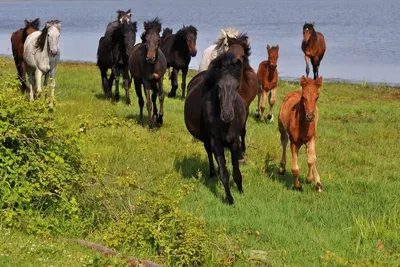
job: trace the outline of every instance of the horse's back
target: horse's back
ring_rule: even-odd
[[[320,61],[324,55],[324,54],[326,50],[326,44],[325,39],[323,34],[319,32],[317,32],[319,43],[319,53]]]
[[[144,44],[142,43],[138,43],[138,44],[134,46],[129,57],[128,64],[128,68],[130,72],[132,77],[136,79],[141,79],[142,72],[141,67],[142,69],[141,58],[141,52],[140,50]]]
[[[12,47],[12,52],[15,58],[15,56],[17,56],[22,57],[23,55],[24,44],[22,39],[23,39],[22,35],[23,33],[23,29],[20,29],[14,32],[13,32],[10,39]]]
[[[205,49],[203,53],[199,68],[199,71],[203,71],[208,69],[210,62],[217,57],[217,54],[216,45],[214,44]]]

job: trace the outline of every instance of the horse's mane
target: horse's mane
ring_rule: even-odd
[[[313,30],[311,31],[315,31],[314,27],[314,23],[309,23],[305,22],[303,26],[303,30],[305,30],[307,28]]]
[[[223,30],[226,34],[221,33],[217,40],[215,42],[216,48],[217,50],[221,48],[224,44],[226,39],[227,39],[227,36],[233,38],[238,36],[239,35],[239,31],[236,29],[228,27],[229,28],[224,28]]]
[[[244,63],[244,68],[250,68],[249,57],[251,54],[251,49],[250,45],[248,41],[248,37],[246,33],[241,33],[236,37],[232,38],[228,37],[228,42],[229,46],[234,45],[232,44],[237,44],[242,46],[244,50],[245,55],[243,65]]]
[[[58,20],[50,20],[52,21],[47,21],[45,24],[45,26],[41,32],[41,33],[37,39],[35,44],[35,48],[40,49],[38,50],[43,51],[46,41],[48,30],[51,26],[56,26],[59,30],[60,28],[60,21]]]
[[[197,30],[194,26],[190,25],[191,26],[186,26],[182,25],[184,26],[175,34],[175,38],[172,46],[173,48],[178,49],[183,45],[185,47],[187,47],[186,42],[186,36],[188,33],[192,33],[193,34],[197,37]]]
[[[27,37],[27,32],[28,28],[34,28],[35,30],[39,30],[40,20],[41,19],[37,18],[34,20],[29,21],[25,19],[25,21],[24,21],[26,26],[22,30],[22,39],[24,43]]]
[[[168,28],[164,28],[163,31],[161,38],[161,43],[165,43],[164,42],[166,39],[167,38],[173,35],[173,29],[166,27]]]
[[[150,21],[146,21],[144,22],[144,26],[145,32],[142,33],[140,39],[141,37],[142,43],[144,43],[146,42],[146,37],[147,33],[153,30],[160,34],[162,26],[162,25],[160,20],[159,20],[157,16],[154,20]]]
[[[239,80],[240,80],[242,64],[241,63],[232,52],[225,52],[220,55],[211,61],[209,69],[207,70],[207,74],[205,82],[205,90],[212,90],[215,86],[215,85],[223,76],[228,74]]]

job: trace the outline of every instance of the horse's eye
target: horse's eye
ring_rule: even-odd
[[[303,101],[307,101],[307,99],[303,96],[301,97]]]
[[[320,99],[319,98],[319,96],[317,96],[316,100]]]

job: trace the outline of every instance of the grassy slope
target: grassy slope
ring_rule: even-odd
[[[274,265],[314,266],[321,264],[322,257],[328,258],[327,250],[333,252],[335,261],[340,261],[339,257],[361,263],[373,260],[383,263],[400,264],[400,196],[398,192],[400,171],[398,155],[400,134],[398,123],[400,116],[400,90],[388,87],[326,83],[321,90],[319,104],[320,118],[317,143],[317,165],[325,191],[321,194],[316,194],[312,185],[304,184],[302,193],[292,191],[291,160],[288,156],[287,172],[282,178],[276,174],[281,152],[276,119],[272,124],[257,122],[251,115],[248,122],[247,141],[247,164],[241,168],[244,181],[244,195],[239,195],[232,181],[233,196],[237,202],[233,208],[222,203],[224,193],[220,182],[208,179],[208,163],[201,143],[195,142],[185,128],[183,117],[183,100],[165,98],[164,126],[155,132],[138,126],[133,129],[117,128],[95,128],[88,131],[86,146],[84,152],[87,157],[99,157],[99,163],[111,173],[121,173],[127,168],[134,170],[141,183],[149,187],[157,184],[157,180],[167,177],[169,183],[167,191],[172,195],[182,183],[195,184],[197,189],[182,201],[183,208],[205,218],[211,228],[225,227],[231,236],[238,239],[243,250],[258,249],[267,251],[269,262]],[[56,96],[59,103],[57,113],[67,117],[67,125],[83,121],[79,115],[90,116],[91,123],[102,122],[114,117],[121,119],[136,119],[138,112],[137,98],[131,88],[132,106],[124,106],[124,90],[121,90],[121,102],[116,104],[105,100],[101,89],[99,72],[93,64],[62,63],[58,66]],[[285,93],[299,89],[298,84],[281,81],[278,88],[277,104],[274,109],[275,118]],[[300,153],[300,167],[301,181],[304,181],[307,166],[304,147]],[[94,254],[84,249],[77,252],[63,242],[68,252],[57,256],[66,258],[68,254],[81,253],[89,257]],[[2,243],[3,249],[14,250],[21,242],[16,238]],[[7,60],[6,71],[15,72],[11,60]],[[169,81],[165,80],[165,91],[170,89]],[[256,100],[250,109],[254,114]],[[12,258],[17,262],[18,256],[11,253]],[[39,261],[39,258],[30,258],[29,262]]]

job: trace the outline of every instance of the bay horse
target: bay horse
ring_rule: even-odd
[[[319,67],[325,53],[326,49],[326,45],[324,36],[321,32],[316,32],[314,28],[316,22],[309,23],[305,22],[303,26],[303,40],[301,46],[302,50],[305,54],[306,70],[306,74],[308,79],[310,69],[308,64],[311,58],[311,63],[313,67],[314,79],[315,81],[319,75]]]
[[[191,57],[195,57],[197,53],[196,46],[197,34],[197,30],[194,26],[190,25],[191,26],[184,26],[175,34],[172,33],[172,29],[168,28],[163,30],[161,45],[161,49],[165,56],[167,60],[167,68],[172,67],[172,72],[170,76],[171,84],[171,90],[168,94],[168,97],[175,97],[178,86],[178,73],[180,69],[182,72],[182,82],[181,86],[182,92],[182,98],[185,98],[186,81],[186,77],[188,72]]]
[[[213,45],[210,46],[204,50],[201,61],[200,60],[199,70],[200,72],[208,69],[210,62],[215,58],[224,52],[226,52],[229,48],[228,42],[228,38],[226,37],[231,37],[231,38],[235,37],[239,35],[239,31],[236,29],[228,27],[228,28],[221,29],[221,33],[220,35]]]
[[[291,169],[294,177],[294,187],[297,191],[302,189],[298,178],[299,174],[298,159],[298,154],[300,147],[305,143],[307,147],[307,153],[308,173],[306,179],[307,183],[311,183],[314,177],[315,181],[315,187],[318,193],[322,191],[322,186],[319,175],[316,168],[316,160],[315,145],[318,116],[317,102],[319,95],[319,90],[323,81],[322,76],[315,80],[302,76],[300,80],[302,91],[294,91],[287,94],[282,104],[279,114],[278,124],[281,137],[282,151],[283,149],[280,165],[279,173],[284,175],[286,162],[286,148],[289,138],[292,157],[292,165]]]
[[[161,23],[157,17],[153,21],[144,21],[144,26],[145,32],[141,35],[142,43],[135,45],[129,57],[129,69],[134,82],[136,94],[137,94],[140,111],[140,117],[139,122],[143,127],[143,109],[144,103],[141,86],[143,83],[146,97],[146,105],[148,113],[149,128],[153,126],[154,119],[156,120],[157,126],[161,126],[163,122],[164,106],[163,108],[164,102],[163,78],[167,68],[167,62],[165,57],[159,46],[160,46],[160,41]],[[157,94],[160,102],[160,110],[158,115],[157,104],[156,106]],[[151,116],[152,108],[153,103],[153,116]],[[150,99],[150,91],[152,91],[152,95]]]
[[[251,66],[250,67],[249,57],[251,54],[251,50],[247,34],[241,33],[236,37],[232,38],[228,36],[228,43],[229,47],[228,51],[233,53],[236,57],[236,58],[242,62],[242,66],[240,79],[239,94],[242,98],[244,102],[247,114],[245,123],[240,135],[241,137],[241,142],[240,157],[239,155],[240,162],[244,162],[244,154],[246,150],[245,140],[246,132],[246,126],[247,118],[249,114],[249,107],[251,103],[254,99],[258,93],[259,87],[259,83],[257,75]]]
[[[13,56],[16,67],[17,68],[18,78],[21,84],[20,89],[21,93],[25,93],[27,90],[26,75],[26,71],[25,64],[23,60],[24,50],[24,43],[28,35],[34,32],[39,30],[40,22],[39,17],[34,20],[29,21],[25,19],[24,23],[25,27],[18,30],[12,33],[11,38],[11,43]]]
[[[267,93],[269,92],[268,98],[270,107],[268,116],[267,117],[269,121],[273,122],[273,116],[272,109],[275,103],[276,99],[276,93],[278,81],[278,74],[277,65],[279,54],[279,45],[271,47],[267,44],[268,60],[262,61],[259,65],[257,73],[258,79],[259,79],[260,87],[258,94],[257,117],[264,121],[265,104]],[[260,114],[260,109],[261,111],[261,117]]]
[[[131,103],[129,90],[131,82],[131,79],[129,75],[128,64],[129,56],[136,41],[137,22],[131,22],[131,13],[130,9],[126,11],[117,10],[118,16],[116,21],[109,23],[104,36],[100,38],[97,54],[97,66],[100,68],[103,90],[108,98],[112,98],[112,85],[115,78],[115,92],[114,99],[117,103],[120,97],[119,92],[119,84],[120,74],[123,78],[123,85],[126,95],[126,104],[130,105]],[[109,78],[107,78],[107,70],[111,68],[111,73]]]
[[[186,98],[184,108],[184,116],[185,124],[188,130],[194,137],[203,142],[206,151],[208,156],[209,163],[210,177],[215,176],[215,170],[213,160],[213,154],[217,161],[219,168],[220,178],[224,187],[228,204],[232,205],[234,201],[229,188],[229,173],[226,166],[226,162],[224,152],[224,147],[228,147],[231,152],[233,171],[233,178],[238,187],[239,192],[243,194],[242,181],[242,176],[239,167],[239,134],[244,125],[246,118],[246,111],[244,103],[238,92],[240,84],[241,76],[242,62],[232,53],[226,52],[214,59],[209,69],[198,74],[201,78],[194,77],[187,87],[191,87]]]
[[[47,86],[49,77],[50,75],[51,88],[52,86],[50,106],[52,107],[55,90],[55,80],[56,66],[60,58],[60,50],[58,46],[61,29],[61,22],[58,20],[52,20],[46,22],[42,31],[36,31],[27,36],[24,46],[24,54],[23,58],[25,63],[27,73],[29,78],[30,90],[30,101],[32,101],[42,93],[41,84],[41,78],[44,74],[44,86]]]

